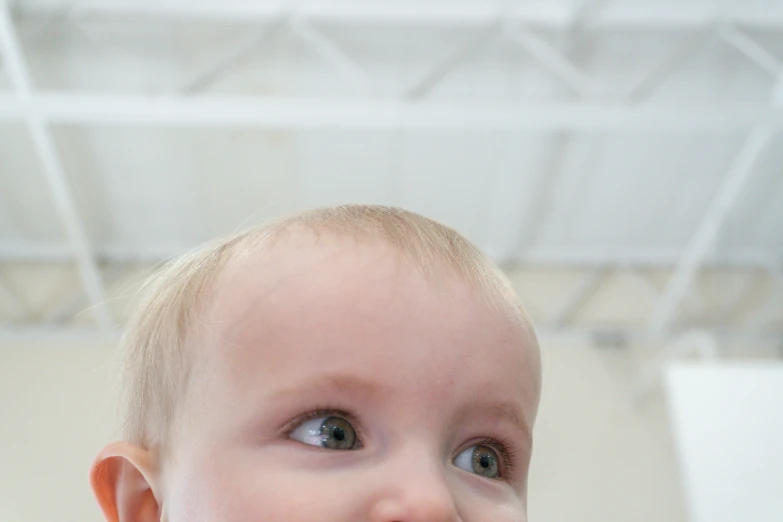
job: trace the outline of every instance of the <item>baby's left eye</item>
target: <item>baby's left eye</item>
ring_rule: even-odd
[[[454,465],[466,471],[488,478],[499,478],[500,472],[497,452],[488,446],[481,445],[477,445],[469,448],[460,453],[454,460]]]
[[[347,450],[356,449],[359,445],[355,430],[349,421],[343,418],[336,416],[325,416],[323,417],[313,418],[300,424],[288,435],[293,439],[308,445],[319,446],[329,449],[342,450]]]

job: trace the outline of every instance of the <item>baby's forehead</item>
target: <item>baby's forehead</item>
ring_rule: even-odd
[[[348,265],[355,265],[363,262],[372,262],[373,266],[364,265],[365,269],[373,268],[377,271],[390,269],[401,258],[400,254],[388,244],[379,239],[366,239],[309,230],[305,229],[299,230],[295,229],[266,240],[261,244],[238,253],[224,266],[213,285],[218,294],[222,291],[245,287],[251,283],[273,285],[277,283],[291,284],[300,279],[313,278],[326,269],[332,271]]]
[[[274,248],[245,256],[229,267],[217,281],[212,297],[202,316],[198,373],[202,380],[219,381],[208,388],[226,393],[222,402],[251,401],[254,394],[263,395],[273,388],[289,389],[336,376],[375,384],[377,388],[398,396],[410,392],[410,400],[436,397],[445,404],[458,402],[458,391],[473,383],[473,390],[494,391],[499,395],[537,397],[539,383],[538,348],[515,319],[498,314],[477,297],[468,282],[455,280],[447,287],[434,285],[420,270],[385,245],[347,241],[308,240],[274,244]]]
[[[495,313],[485,292],[445,263],[435,261],[426,268],[389,243],[375,237],[363,238],[298,231],[288,234],[263,248],[248,252],[229,263],[215,281],[205,308],[205,316],[223,322],[231,318],[254,316],[262,318],[287,306],[300,306],[302,313],[318,305],[334,307],[357,307],[367,311],[377,310],[392,311],[407,298],[413,297],[422,305],[438,308],[461,300],[471,308],[470,315],[492,315],[497,322],[505,323],[511,315],[514,321],[519,321],[517,303],[509,303],[510,314]]]
[[[248,313],[261,319],[296,303],[305,306],[327,299],[351,302],[351,298],[358,299],[357,291],[362,293],[373,292],[377,295],[389,289],[388,281],[402,270],[408,271],[410,276],[416,275],[402,266],[405,262],[401,255],[382,242],[358,242],[349,238],[316,236],[300,233],[288,235],[263,248],[245,253],[228,263],[213,283],[203,314],[208,322],[211,318],[221,323],[231,318],[245,317]],[[410,284],[413,278],[407,277],[397,281],[397,285]]]

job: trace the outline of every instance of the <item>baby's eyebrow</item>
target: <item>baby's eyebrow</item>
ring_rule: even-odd
[[[325,374],[306,380],[299,384],[289,387],[274,391],[271,395],[271,398],[278,399],[290,396],[298,396],[304,393],[326,394],[333,393],[338,393],[348,395],[371,396],[375,396],[382,392],[382,387],[376,382],[352,375],[344,374]]]
[[[465,406],[465,411],[469,413],[480,411],[483,416],[507,421],[520,431],[525,434],[526,438],[532,439],[532,432],[530,424],[522,412],[519,406],[511,402],[500,402],[481,400],[477,400],[469,403]]]

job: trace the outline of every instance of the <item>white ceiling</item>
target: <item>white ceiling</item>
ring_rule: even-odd
[[[721,37],[717,2],[600,2],[583,10],[578,3],[529,2],[509,5],[515,22],[531,21],[519,33],[574,64],[575,80],[554,61],[547,66],[491,23],[498,3],[433,1],[417,15],[416,5],[387,2],[293,2],[295,12],[316,13],[299,34],[270,14],[279,3],[217,2],[17,2],[16,24],[35,87],[40,94],[79,95],[60,103],[67,115],[50,128],[89,240],[98,254],[116,258],[163,257],[240,226],[305,207],[346,202],[399,204],[454,225],[499,259],[592,262],[599,258],[675,263],[709,209],[751,125],[721,123],[724,114],[751,108],[760,115],[775,114],[768,101],[775,79]],[[30,257],[67,251],[67,237],[33,144],[21,120],[0,116],[0,257]],[[776,137],[749,177],[716,241],[715,256],[734,260],[756,260],[783,255],[783,152]],[[230,109],[239,113],[256,100],[293,100],[302,107],[287,110],[288,125],[186,123],[159,117],[104,121],[93,106],[97,99],[117,105],[183,93],[197,97],[236,97],[244,104]],[[434,70],[431,91],[401,97],[411,115],[438,104],[440,118],[488,102],[521,126],[457,122],[452,129],[422,124],[377,125],[378,106],[425,77]],[[783,61],[783,1],[739,2],[725,11],[727,20],[768,51]],[[589,109],[582,123],[557,125],[535,111],[542,107],[555,115]],[[628,101],[623,93],[669,57],[677,56]],[[341,108],[330,123],[308,123],[309,108],[331,107]],[[479,42],[448,72],[438,75],[438,65],[471,42]],[[607,115],[616,107],[650,111],[622,113],[622,125]],[[347,64],[322,55],[330,47],[351,59]],[[588,93],[576,93],[567,85],[586,80]],[[313,32],[328,44],[319,47],[305,41]],[[693,122],[700,114],[717,119],[718,124]],[[384,8],[398,18],[372,18]],[[573,33],[564,14],[577,16]],[[670,114],[663,124],[656,123],[655,114]],[[474,23],[469,14],[488,15]]]

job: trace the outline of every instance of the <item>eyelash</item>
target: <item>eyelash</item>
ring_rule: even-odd
[[[510,445],[506,439],[496,439],[485,437],[472,442],[465,449],[474,446],[479,445],[488,447],[496,451],[501,462],[501,473],[498,479],[508,480],[513,475],[516,468],[518,452]]]
[[[501,475],[498,479],[507,480],[513,475],[516,468],[518,452],[511,445],[506,439],[496,439],[484,437],[473,441],[461,451],[473,446],[479,445],[488,447],[496,451],[501,462]],[[334,416],[340,417],[346,419],[353,425],[356,432],[359,447],[362,447],[364,437],[361,429],[355,425],[361,426],[358,416],[346,410],[328,407],[319,407],[309,412],[299,416],[287,424],[284,431],[287,437],[301,424],[314,418]]]
[[[359,447],[363,446],[363,441],[364,436],[362,430],[357,425],[361,426],[358,416],[349,411],[341,409],[328,407],[320,407],[297,417],[287,424],[284,430],[286,436],[290,436],[297,427],[303,423],[314,418],[335,416],[343,418],[351,423],[355,430]]]

